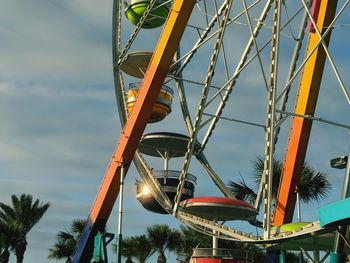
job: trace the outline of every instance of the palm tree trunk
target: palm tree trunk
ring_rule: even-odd
[[[162,250],[159,254],[157,261],[157,263],[166,263],[166,261],[167,261],[163,251]]]
[[[8,263],[9,261],[10,255],[9,250],[10,249],[6,248],[4,250],[0,255],[0,263]]]
[[[27,242],[28,241],[24,240],[22,241],[16,246],[15,250],[15,254],[17,259],[17,263],[23,263],[24,255],[24,254],[26,250]]]

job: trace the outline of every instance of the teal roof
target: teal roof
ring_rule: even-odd
[[[346,225],[350,224],[350,198],[346,198],[346,199],[341,200],[328,205],[322,207],[318,209],[318,215],[321,227],[329,227],[342,225]]]

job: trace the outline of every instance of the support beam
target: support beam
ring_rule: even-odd
[[[312,124],[312,120],[298,117],[293,117],[291,127],[283,169],[277,197],[277,202],[273,217],[273,225],[277,226],[292,221],[295,206],[296,198],[294,190],[299,183],[307,149]],[[314,116],[319,90],[325,64],[326,54],[322,46],[319,46],[306,63],[301,78],[295,109],[295,114],[309,115]],[[337,4],[337,0],[320,0],[318,11],[314,18],[317,22],[317,27],[323,34],[334,18]],[[307,56],[319,41],[319,37],[312,29],[309,36],[306,54]],[[328,45],[330,38],[330,32],[325,39],[325,43]]]
[[[141,85],[139,95],[133,110],[122,131],[117,145],[107,169],[93,205],[90,211],[87,224],[84,229],[73,259],[73,263],[84,263],[88,262],[92,249],[89,245],[97,232],[103,229],[107,221],[119,192],[119,184],[121,173],[121,166],[124,164],[126,173],[135,153],[144,130],[151,113],[160,89],[163,84],[171,63],[180,41],[195,3],[195,0],[175,0],[172,7],[153,55],[143,81]]]

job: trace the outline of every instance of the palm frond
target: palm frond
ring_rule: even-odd
[[[168,234],[170,230],[169,226],[168,226],[164,224],[157,224],[146,228],[147,237],[152,247],[160,253],[163,253],[166,248],[168,236]]]
[[[57,237],[58,241],[62,241],[64,242],[68,240],[73,240],[75,239],[73,235],[69,232],[65,231],[60,231],[57,235]]]
[[[331,188],[331,184],[326,173],[318,172],[307,163],[305,163],[303,167],[300,181],[298,187],[298,192],[299,190],[301,200],[307,203],[313,201],[318,201],[326,197],[327,197],[328,193]],[[230,181],[228,185],[229,189],[235,194],[237,199],[243,200],[251,203],[255,200],[256,196],[254,189],[250,188],[245,182],[241,176],[241,179],[238,183]],[[276,199],[283,168],[283,162],[274,158],[273,165],[273,183],[272,188],[273,194],[273,198]],[[259,187],[264,169],[264,158],[258,156],[255,160],[251,161],[253,169],[252,177],[255,182],[255,188]]]
[[[14,209],[8,205],[4,204],[5,203],[0,203],[0,218],[4,219],[6,221],[12,221],[16,220],[16,214]]]
[[[70,233],[73,237],[75,239],[79,239],[83,231],[86,224],[87,224],[87,220],[85,219],[74,219],[70,227],[70,230],[65,232],[67,232]]]
[[[260,156],[258,156],[256,160],[251,161],[253,169],[253,178],[257,187],[259,186],[262,179],[262,177],[264,170],[264,164],[265,160]],[[281,175],[282,173],[283,165],[282,161],[278,160],[279,159],[274,159],[273,162],[273,185],[272,187],[273,191],[273,195],[274,199],[276,197]]]
[[[170,251],[175,251],[181,246],[182,242],[182,236],[180,232],[180,231],[172,229],[168,234],[167,246],[166,248]]]
[[[138,236],[135,236],[135,245],[136,249],[135,254],[135,258],[138,259],[139,262],[142,263],[146,262],[146,260],[154,254],[154,250],[152,249],[151,245],[148,240],[146,236],[147,235],[142,235]]]
[[[302,175],[298,189],[301,199],[306,203],[313,201],[317,202],[327,197],[329,192],[331,188],[331,184],[326,173],[318,172],[307,163],[305,163],[303,169]]]
[[[233,181],[229,181],[228,186],[229,190],[234,194],[237,199],[251,203],[253,203],[257,195],[256,194],[250,187],[248,187],[246,183],[242,177],[241,177],[240,181],[237,183]]]
[[[56,239],[57,240],[55,244],[49,249],[49,253],[48,258],[53,259],[62,259],[64,258],[68,260],[66,262],[70,261],[70,257],[73,256],[78,240],[79,240],[87,220],[77,219],[72,222],[72,223],[69,230],[61,231],[57,234]]]

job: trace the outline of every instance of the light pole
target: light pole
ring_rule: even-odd
[[[350,162],[348,161],[350,157],[350,149],[349,152],[348,156],[342,156],[335,158],[330,161],[330,164],[332,168],[341,169],[346,169],[345,172],[344,181],[341,199],[344,199],[350,197]],[[341,238],[346,236],[346,226],[339,226],[339,228],[336,234],[334,245],[334,251],[331,252],[331,256],[330,261],[332,263],[341,263],[345,262],[345,258],[346,256],[344,253],[344,240]]]
[[[118,232],[117,251],[117,263],[121,263],[122,245],[122,224],[123,204],[123,193],[124,185],[125,171],[125,167],[123,164],[121,168],[120,181],[120,189],[119,200],[118,219]]]

